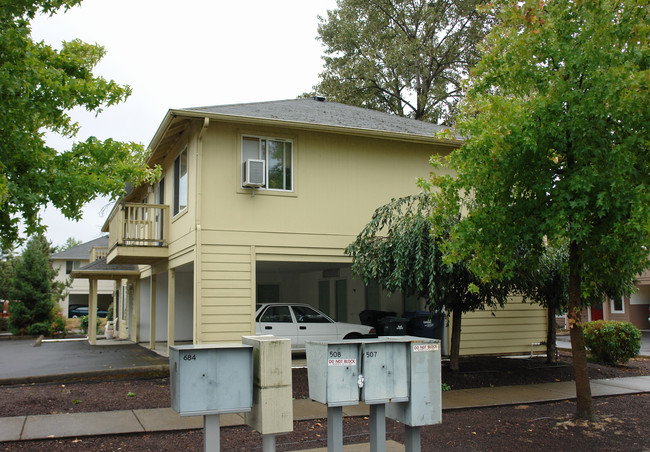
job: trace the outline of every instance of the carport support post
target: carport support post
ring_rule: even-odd
[[[174,341],[175,333],[174,329],[175,325],[175,269],[170,268],[168,272],[168,327],[167,350],[169,354],[169,347],[174,345]]]
[[[408,425],[405,425],[405,452],[421,452],[421,440],[420,433],[421,427],[412,427]]]
[[[131,336],[130,340],[136,343],[140,342],[139,341],[140,331],[140,278],[133,279],[134,291],[134,301],[132,309],[132,316],[130,335]]]
[[[151,277],[150,292],[150,327],[149,347],[152,351],[155,349],[156,335],[156,291],[157,277],[154,273]]]
[[[89,292],[88,315],[88,342],[92,345],[96,345],[97,327],[97,279],[93,278],[90,278],[89,283]]]
[[[342,409],[341,405],[336,407],[327,407],[327,435],[328,452],[342,452],[343,450],[342,414]]]
[[[215,414],[213,415],[204,415],[204,452],[220,452],[220,414]]]
[[[371,404],[369,408],[370,410],[370,452],[386,452],[386,410],[384,404]]]

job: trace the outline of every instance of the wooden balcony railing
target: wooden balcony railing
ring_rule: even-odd
[[[108,247],[94,247],[91,249],[90,256],[90,262],[94,262],[107,256],[108,252]]]
[[[168,236],[170,212],[169,205],[125,203],[121,209],[116,209],[109,223],[109,248],[116,246],[126,246],[159,247],[168,245]]]

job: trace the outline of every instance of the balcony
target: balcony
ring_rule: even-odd
[[[107,257],[107,264],[125,264],[150,265],[168,257],[168,238],[170,211],[168,205],[125,203],[114,209],[108,222],[109,226],[109,249]]]

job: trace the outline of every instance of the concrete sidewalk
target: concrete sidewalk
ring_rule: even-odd
[[[181,417],[170,408],[102,412],[8,417],[0,418],[0,442],[116,434],[182,430],[203,428],[203,416]],[[509,386],[448,391],[443,393],[443,410],[510,405],[517,405],[571,399],[575,398],[575,382],[559,382],[533,385]],[[650,392],[650,376],[596,380],[591,381],[592,393],[594,397]],[[322,419],[327,417],[327,408],[323,405],[308,399],[294,400],[294,420]],[[344,416],[369,416],[368,406],[363,403],[357,406],[343,407]],[[221,426],[244,425],[244,419],[242,414],[227,414],[221,416]]]

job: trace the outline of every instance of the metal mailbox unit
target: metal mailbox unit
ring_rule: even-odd
[[[408,372],[410,376],[410,389],[408,401],[403,403],[392,403],[387,406],[387,417],[398,421],[408,426],[415,427],[438,424],[442,422],[442,392],[440,340],[413,337],[408,337]]]
[[[342,406],[357,405],[361,400],[370,405],[370,440],[371,452],[385,452],[385,420],[386,416],[406,424],[406,452],[414,452],[420,450],[419,431],[420,426],[440,423],[442,414],[441,391],[440,341],[410,336],[388,336],[375,339],[328,342],[307,342],[306,350],[310,398],[328,406],[328,451],[342,451]]]
[[[251,410],[253,390],[253,346],[239,344],[214,344],[210,345],[196,345],[174,346],[169,348],[171,407],[182,416],[204,415],[204,450],[220,450],[220,414],[226,413],[247,412]]]

